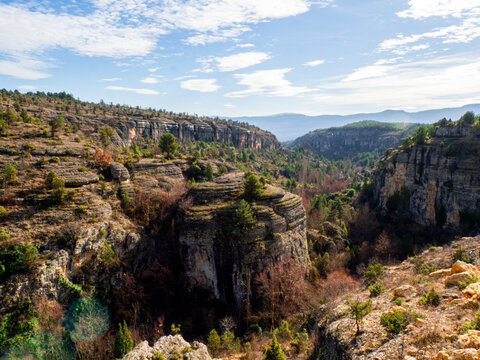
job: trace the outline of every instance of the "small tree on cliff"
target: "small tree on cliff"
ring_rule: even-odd
[[[263,186],[257,177],[253,174],[249,174],[244,182],[244,197],[247,201],[251,202],[252,201],[260,196],[263,190]]]
[[[159,145],[160,150],[164,153],[166,153],[167,158],[171,159],[173,155],[178,146],[176,139],[174,135],[170,133],[166,133],[161,136],[160,140]]]
[[[281,346],[278,342],[276,338],[275,334],[272,335],[272,340],[269,347],[266,350],[262,360],[286,360],[286,358],[282,350]]]
[[[347,303],[349,307],[349,313],[355,321],[356,327],[356,335],[360,334],[360,325],[364,317],[369,314],[372,310],[372,300],[368,299],[367,301],[363,302],[358,301],[354,300],[348,300]]]
[[[55,137],[55,135],[59,130],[63,129],[64,125],[64,117],[61,115],[59,115],[55,118],[51,119],[49,124],[51,127],[51,136],[54,137]]]
[[[123,326],[121,322],[119,325],[119,330],[116,335],[114,349],[114,354],[115,358],[123,358],[128,352],[132,350],[134,345],[134,341],[127,326],[125,321],[123,321]]]

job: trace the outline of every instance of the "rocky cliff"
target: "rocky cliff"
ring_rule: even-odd
[[[362,153],[375,152],[381,154],[388,148],[396,145],[412,131],[417,125],[413,124],[406,124],[384,123],[373,121],[364,121],[340,127],[312,131],[288,144],[289,147],[310,149],[315,153],[324,157],[335,160],[352,158]]]
[[[412,220],[422,225],[436,225],[454,229],[458,227],[462,221],[474,221],[478,216],[478,211],[480,203],[480,170],[478,166],[480,155],[480,132],[470,126],[450,125],[436,128],[431,137],[425,144],[413,145],[395,150],[392,154],[382,160],[374,177],[375,195],[376,202],[385,212],[401,206]]]
[[[194,141],[198,140],[222,142],[243,149],[280,149],[281,145],[273,134],[250,125],[205,117],[182,115],[152,110],[146,110],[87,103],[73,103],[76,109],[74,113],[71,103],[64,107],[48,103],[25,106],[26,115],[36,118],[40,117],[47,121],[61,115],[69,122],[85,129],[97,126],[109,125],[117,131],[112,141],[119,145],[128,145],[136,139],[143,138],[157,141],[163,133],[169,132],[179,139],[187,141]],[[12,104],[8,102],[0,102],[0,110],[5,110]]]
[[[186,213],[179,228],[179,240],[182,250],[182,255],[186,273],[191,285],[205,289],[229,306],[241,313],[249,310],[255,276],[260,272],[269,268],[280,261],[292,259],[304,267],[307,263],[306,216],[301,198],[278,188],[268,185],[264,192],[252,207],[256,222],[250,229],[239,229],[236,218],[236,210],[238,206],[238,198],[241,193],[244,176],[242,172],[233,172],[217,178],[214,182],[200,184],[189,189],[195,204]]]

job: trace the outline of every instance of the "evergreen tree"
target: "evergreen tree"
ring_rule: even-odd
[[[206,167],[206,177],[208,181],[214,180],[213,179],[213,169],[210,163],[208,163]]]
[[[58,115],[57,117],[52,119],[49,124],[51,127],[51,136],[54,137],[55,137],[56,132],[60,130],[64,127],[64,118],[62,115]]]
[[[133,349],[134,343],[133,339],[127,326],[126,322],[124,320],[123,325],[119,322],[119,330],[116,335],[114,349],[114,355],[116,359],[123,358],[127,353]]]
[[[167,158],[171,158],[178,146],[176,139],[174,135],[170,133],[166,133],[161,136],[160,140],[159,145],[160,150],[167,155]]]
[[[247,201],[251,201],[257,198],[261,195],[263,188],[263,187],[259,180],[254,174],[249,174],[251,175],[248,175],[244,183],[244,196]]]
[[[278,342],[275,335],[273,335],[272,338],[270,345],[265,352],[264,356],[262,360],[286,360],[286,358],[282,350],[281,346]]]

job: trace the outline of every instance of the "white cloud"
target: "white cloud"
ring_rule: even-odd
[[[182,76],[174,78],[175,81],[185,80],[186,79],[193,78],[196,76],[194,75],[185,75],[183,76]]]
[[[305,13],[313,6],[327,6],[332,0],[317,2],[305,0],[203,0],[91,0],[92,6],[87,10],[81,12],[73,7],[54,8],[49,4],[55,2],[14,2],[0,4],[0,53],[15,59],[28,56],[38,58],[50,50],[65,49],[84,56],[102,56],[114,58],[135,57],[142,57],[159,48],[157,42],[161,36],[176,31],[187,31],[189,37],[184,40],[187,44],[197,45],[237,38],[246,31],[250,31],[250,25]],[[44,76],[47,74],[31,69],[30,78]],[[19,71],[8,71],[15,73]]]
[[[122,80],[121,78],[105,78],[101,80],[104,80],[102,81],[110,82],[114,82]]]
[[[220,86],[216,84],[216,79],[190,79],[192,80],[188,80],[182,81],[180,86],[184,89],[201,92],[213,92],[219,89],[221,87]]]
[[[469,43],[480,36],[480,0],[410,0],[408,9],[397,13],[398,17],[418,19],[423,19],[433,17],[446,17],[457,18],[460,22],[457,24],[441,27],[437,27],[427,32],[405,36],[404,34],[399,34],[396,38],[384,40],[378,47],[378,51],[391,51],[397,54],[405,54],[412,51],[424,50],[429,47],[425,44],[410,46],[408,45],[424,40],[428,40],[435,39],[443,43]]]
[[[133,92],[135,93],[145,95],[159,95],[160,93],[156,91],[151,89],[134,88],[115,86],[108,86],[104,88],[108,90],[121,91]]]
[[[161,68],[158,67],[154,67],[156,68],[151,68],[147,70],[150,72],[155,72],[159,70]]]
[[[263,52],[246,52],[224,57],[216,57],[215,60],[217,64],[218,69],[223,72],[230,71],[234,71],[261,63],[271,58],[271,55]]]
[[[283,96],[287,97],[291,96],[295,96],[312,91],[313,90],[303,86],[293,86],[285,77],[286,73],[290,72],[293,69],[287,68],[282,69],[262,70],[247,74],[234,74],[235,78],[239,79],[238,85],[248,86],[246,90],[232,92],[225,94],[226,97],[237,98],[253,95],[278,96]]]
[[[49,66],[41,61],[22,58],[21,57],[18,61],[0,60],[0,75],[6,75],[21,79],[32,80],[36,80],[46,78],[52,76],[44,70]]]
[[[237,44],[236,47],[241,48],[250,48],[255,47],[255,45],[251,43],[247,43],[243,44]]]
[[[212,56],[204,58],[199,58],[195,60],[201,64],[201,68],[192,70],[195,72],[200,72],[209,73],[214,71],[214,67],[220,71],[223,72],[233,71],[259,64],[271,58],[271,55],[264,52],[245,52],[223,57],[216,57]]]
[[[409,0],[409,9],[397,13],[398,17],[420,19],[437,16],[444,17],[448,16],[457,17],[461,17],[467,14],[478,13],[480,8],[480,0]]]
[[[356,111],[391,108],[409,108],[413,110],[421,110],[429,108],[438,108],[463,105],[467,103],[480,103],[480,95],[477,85],[480,81],[480,61],[475,54],[461,54],[454,57],[444,57],[427,60],[407,62],[391,65],[380,65],[363,67],[346,76],[340,81],[330,83],[324,87],[324,93],[314,95],[316,102],[332,111],[341,107],[350,107]]]
[[[325,63],[325,60],[319,59],[321,60],[316,60],[304,63],[303,65],[306,66],[313,67],[321,65]]]
[[[140,80],[140,82],[148,84],[155,84],[159,82],[159,80],[157,78],[153,77],[147,77],[147,78]]]
[[[227,108],[233,108],[237,107],[233,104],[231,103],[228,103],[224,104],[224,107]]]

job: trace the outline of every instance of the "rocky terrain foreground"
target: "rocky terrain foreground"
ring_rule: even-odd
[[[399,359],[472,360],[480,358],[480,322],[478,312],[480,304],[480,262],[478,248],[480,237],[464,238],[454,241],[451,245],[440,247],[432,247],[415,257],[409,259],[398,265],[385,268],[378,280],[383,287],[378,296],[373,296],[366,285],[357,292],[324,306],[319,317],[317,344],[320,352],[319,359]],[[356,335],[355,321],[350,315],[348,301],[366,302],[370,298],[372,302],[372,311],[362,319],[360,334]],[[388,318],[384,314],[405,314],[404,322],[394,322],[391,317],[389,324],[381,320]],[[472,263],[454,259],[459,257]]]

